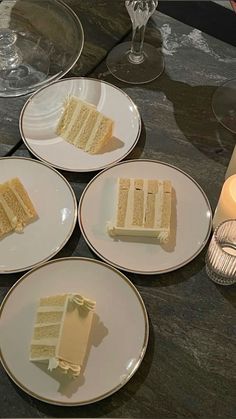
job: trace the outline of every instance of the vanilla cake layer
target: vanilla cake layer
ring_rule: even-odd
[[[37,214],[28,194],[20,180],[18,178],[14,178],[0,185],[0,238],[13,231],[21,232],[26,225],[33,221],[37,218]]]
[[[65,103],[63,113],[57,125],[56,133],[68,142],[81,149],[89,153],[94,154],[98,153],[112,137],[113,127],[114,124],[112,120],[98,111],[95,106],[87,103],[73,96],[67,99]]]
[[[78,294],[64,294],[42,298],[41,297],[38,308],[30,348],[30,361],[44,362],[48,363],[48,369],[52,370],[58,367],[65,373],[69,372],[74,376],[79,376],[86,354],[95,306],[95,302],[85,298]]]
[[[116,207],[115,222],[108,222],[108,231],[111,236],[123,235],[130,236],[157,237],[162,244],[168,241],[170,234],[171,205],[172,187],[171,182],[167,180],[123,178],[118,178],[117,183],[117,190]]]

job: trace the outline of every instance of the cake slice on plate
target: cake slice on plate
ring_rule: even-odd
[[[14,178],[0,185],[0,238],[13,231],[21,232],[25,226],[33,221],[37,218],[37,213],[26,190],[21,182],[19,178]]]
[[[37,315],[30,347],[30,361],[47,363],[49,371],[58,368],[64,373],[69,373],[75,377],[79,375],[86,355],[87,347],[96,303],[78,294],[63,294],[61,295],[51,296],[40,299]]]
[[[56,129],[56,133],[68,142],[81,149],[91,154],[95,154],[99,152],[112,137],[114,122],[109,118],[97,110],[95,106],[83,101],[76,97],[72,96],[65,101],[64,109]]]
[[[117,194],[114,221],[108,223],[108,231],[111,236],[131,236],[154,237],[158,238],[161,243],[165,243],[169,240],[170,234],[171,206],[172,186],[169,180],[146,179],[126,178],[118,178],[117,183]]]

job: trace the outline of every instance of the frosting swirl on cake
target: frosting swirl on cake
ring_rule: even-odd
[[[64,374],[67,374],[71,372],[72,376],[75,377],[79,376],[81,369],[82,368],[78,365],[73,364],[56,358],[50,358],[48,364],[48,370],[51,371],[54,369],[59,368],[61,369]]]
[[[82,296],[78,294],[74,294],[70,296],[70,301],[78,305],[87,309],[88,310],[94,310],[96,303],[94,301],[87,299]]]

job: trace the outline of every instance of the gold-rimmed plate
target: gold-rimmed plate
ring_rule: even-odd
[[[78,218],[82,234],[90,248],[103,260],[122,270],[143,274],[156,274],[165,273],[180,268],[196,257],[205,246],[211,231],[212,214],[209,202],[204,192],[195,180],[178,168],[163,162],[152,160],[141,160],[136,160],[121,162],[101,172],[93,178],[84,190],[79,203],[78,212]],[[118,177],[157,179],[163,180],[168,178],[172,183],[173,189],[172,200],[171,233],[169,242],[164,245],[159,245],[156,239],[124,236],[114,238],[107,233],[107,224],[114,219],[116,196],[116,185]]]
[[[128,95],[120,89],[107,82],[95,79],[81,77],[79,78],[71,78],[60,80],[46,87],[39,90],[30,97],[23,108],[20,117],[19,126],[22,138],[30,152],[34,154],[37,158],[57,168],[68,171],[77,172],[84,172],[101,170],[121,160],[128,155],[135,146],[139,138],[141,127],[141,119],[137,107]],[[114,121],[113,137],[105,147],[97,154],[92,155],[72,145],[56,134],[56,128],[59,120],[62,113],[65,100],[71,95],[75,96],[91,104],[96,106],[99,111]]]
[[[75,195],[71,187],[67,181],[58,171],[43,163],[32,159],[16,157],[0,158],[0,184],[14,177],[18,177],[25,187],[38,214],[38,219],[33,222],[24,228],[23,232],[19,233],[14,232],[4,237],[0,240],[0,274],[24,271],[30,269],[36,265],[45,261],[56,255],[69,239],[75,227],[77,215],[77,203]]]
[[[1,361],[7,373],[20,388],[32,396],[45,402],[60,405],[71,406],[92,403],[108,396],[123,387],[137,370],[142,362],[148,343],[149,328],[146,310],[140,294],[127,277],[114,268],[102,262],[85,258],[66,258],[50,261],[34,269],[26,274],[13,286],[4,299],[0,309]],[[85,362],[80,376],[73,381],[50,373],[44,368],[29,361],[29,349],[37,304],[40,297],[59,294],[70,292],[80,293],[96,301],[96,307]]]

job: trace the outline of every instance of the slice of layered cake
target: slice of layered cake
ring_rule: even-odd
[[[56,134],[75,146],[75,147],[80,148],[89,153],[94,154],[98,153],[112,137],[113,127],[114,124],[112,120],[101,113],[97,111],[96,107],[81,100],[73,96],[67,99],[65,103],[63,112],[56,129]]]
[[[30,361],[47,363],[50,371],[58,367],[65,374],[69,373],[75,377],[79,375],[86,355],[87,347],[90,334],[94,310],[96,303],[78,294],[63,294],[41,298],[39,304],[30,349]]]
[[[21,232],[26,225],[33,221],[37,218],[37,214],[35,209],[26,190],[21,182],[18,178],[14,178],[0,185],[0,238],[13,231]]]
[[[123,235],[132,236],[155,237],[159,239],[160,243],[165,243],[169,240],[170,232],[171,204],[172,186],[170,180],[153,180],[145,179],[123,178],[118,178],[117,185],[117,193],[115,215],[115,221],[108,223],[108,231],[111,236]]]

